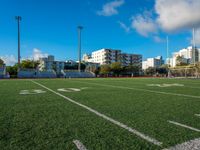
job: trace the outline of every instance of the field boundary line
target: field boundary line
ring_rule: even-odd
[[[143,91],[153,93],[168,95],[171,95],[183,97],[187,97],[191,98],[200,99],[200,96],[189,95],[183,94],[179,94],[168,92],[164,92],[151,90],[139,88],[128,87],[120,86],[111,85],[105,84],[93,83],[78,81],[74,81],[77,82],[88,84],[97,85],[107,87],[117,88],[126,89],[132,90]]]
[[[200,130],[190,126],[183,124],[173,121],[168,120],[169,123],[179,126],[185,128],[198,132],[200,132]]]
[[[76,146],[78,150],[87,150],[87,148],[78,140],[73,140],[73,142]]]
[[[160,142],[157,140],[136,130],[137,129],[134,129],[120,122],[97,111],[85,105],[75,101],[70,98],[63,95],[47,87],[35,81],[32,80],[30,81],[40,86],[57,95],[69,101],[70,102],[75,104],[83,108],[84,108],[89,111],[106,120],[122,128],[127,130],[135,135],[136,135],[141,138],[149,142],[155,144],[153,145],[161,146],[162,144],[162,142]]]
[[[200,117],[200,114],[195,114],[195,116]]]

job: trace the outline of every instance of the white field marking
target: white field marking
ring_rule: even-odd
[[[134,129],[116,120],[114,120],[114,119],[103,114],[87,106],[77,102],[76,101],[57,92],[56,92],[53,90],[35,81],[31,80],[34,83],[55,94],[71,102],[72,103],[73,103],[89,111],[106,120],[122,128],[127,130],[132,133],[145,140],[158,146],[161,146],[162,144],[162,142],[160,142],[157,140],[136,130],[137,129]]]
[[[67,88],[72,91],[77,92],[81,91],[81,89],[71,88]]]
[[[185,84],[180,84],[174,83],[172,84],[147,84],[147,86],[151,86],[156,87],[154,86],[161,87],[183,87],[184,85]]]
[[[73,142],[76,146],[78,150],[87,150],[85,146],[78,140],[73,140]]]
[[[63,88],[57,89],[58,91],[63,92],[80,92],[80,91],[88,88],[89,87],[84,87],[79,89],[75,88]]]
[[[57,91],[64,92],[77,92],[82,91],[80,89],[72,88],[61,88],[56,90],[59,90]]]
[[[184,128],[185,128],[198,132],[200,132],[200,130],[189,126],[187,125],[182,124],[174,121],[170,121],[170,119],[168,122],[175,125],[180,126]]]
[[[178,87],[186,88],[199,89],[200,89],[200,87],[192,86],[190,84],[190,86],[182,84],[182,83],[179,84],[184,86],[180,86]],[[134,85],[144,85],[144,83],[138,83],[134,82]],[[116,81],[116,82],[120,83],[118,82],[124,83],[124,81]],[[136,79],[135,78],[135,80],[136,80]],[[84,81],[85,81],[85,80],[84,79]],[[170,83],[169,82],[169,84],[170,84]]]
[[[82,87],[81,90],[88,89],[88,87]]]
[[[141,91],[153,93],[168,95],[173,95],[175,96],[186,97],[200,99],[200,96],[188,95],[184,94],[180,94],[168,92],[164,92],[151,90],[138,88],[135,88],[131,87],[133,88],[129,87],[120,86],[108,85],[105,84],[91,83],[79,81],[75,81],[75,80],[73,81],[87,84],[97,85],[107,87],[117,88],[124,89],[128,89],[132,90]]]
[[[197,139],[191,140],[183,143],[181,144],[176,145],[176,146],[165,149],[162,150],[200,150],[200,138]]]
[[[200,117],[200,114],[195,114],[195,116]]]
[[[22,95],[27,95],[40,94],[45,93],[47,92],[39,89],[34,89],[36,90],[21,90],[19,94]]]

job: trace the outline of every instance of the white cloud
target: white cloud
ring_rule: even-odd
[[[150,35],[148,34],[157,33],[157,26],[153,19],[151,18],[151,14],[148,12],[144,12],[143,16],[142,14],[141,16],[140,14],[135,17],[132,17],[132,23],[131,27],[137,31],[137,32],[143,36],[147,37]]]
[[[163,30],[168,31],[173,31],[187,29],[191,29],[191,28],[200,26],[200,0],[156,0],[155,8],[156,12],[158,15],[157,21],[160,25]]]
[[[39,58],[47,57],[49,55],[46,53],[42,53],[42,51],[36,48],[35,49],[34,47],[32,56],[33,60],[39,60]]]
[[[6,55],[4,56],[0,56],[0,57],[4,62],[7,66],[11,66],[17,63],[17,60],[14,55]]]
[[[39,58],[47,57],[49,55],[46,53],[44,53],[40,50],[36,48],[34,48],[33,51],[32,56],[31,56],[27,58],[21,58],[21,62],[23,60],[31,59],[30,60],[34,59],[32,60],[39,60]],[[0,56],[0,60],[1,58],[5,63],[7,66],[12,66],[17,63],[17,58],[13,55],[7,55],[3,56]]]
[[[156,35],[157,36],[153,36],[153,40],[158,43],[161,43],[165,41],[165,40]]]
[[[107,3],[104,5],[103,6],[102,10],[97,12],[98,15],[103,16],[110,16],[118,14],[118,12],[117,8],[118,8],[124,4],[124,0],[117,0]]]
[[[118,22],[121,28],[124,29],[126,33],[129,33],[131,29],[131,28],[124,23],[120,21]]]

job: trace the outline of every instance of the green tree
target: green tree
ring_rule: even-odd
[[[197,75],[197,77],[200,77],[200,62],[198,63],[196,63],[195,68]]]
[[[17,76],[18,68],[18,64],[13,65],[15,66],[7,66],[6,68],[6,72],[8,72],[11,77],[12,78],[16,78]]]
[[[124,69],[124,73],[125,72],[128,74],[135,75],[139,75],[140,69],[141,68],[137,65],[128,65],[130,66],[126,66]]]
[[[184,60],[183,56],[177,56],[176,59],[176,66],[184,66],[189,65],[182,60]]]
[[[94,72],[97,78],[98,74],[99,76],[100,71],[100,67],[97,67],[94,71]]]
[[[145,70],[145,74],[148,75],[152,76],[156,74],[156,68],[154,67],[150,67]]]
[[[157,68],[156,67],[156,72],[159,74],[163,75],[167,75],[168,73],[168,65],[162,65],[161,67]]]
[[[4,66],[4,62],[1,58],[0,60],[0,67],[3,67]]]
[[[113,63],[111,65],[111,70],[115,76],[116,75],[119,76],[122,71],[122,67],[121,63],[117,62]]]
[[[111,70],[110,65],[102,65],[100,68],[100,74],[107,75],[109,74]]]
[[[27,69],[36,69],[38,67],[39,63],[38,61],[28,60],[24,60],[22,61],[20,66],[22,67],[20,68]]]

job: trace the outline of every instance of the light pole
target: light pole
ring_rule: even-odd
[[[195,67],[196,59],[196,49],[195,36],[195,28],[193,28],[193,62]]]
[[[167,57],[168,61],[167,59],[168,69],[168,77],[170,77],[170,64],[169,51],[169,39],[167,35],[166,39],[167,47]]]
[[[79,62],[78,67],[78,71],[81,72],[81,30],[84,28],[82,26],[78,26],[78,56]]]
[[[20,60],[21,56],[20,55],[20,21],[22,20],[21,16],[16,16],[15,19],[17,20],[18,32],[18,68],[20,68]]]

